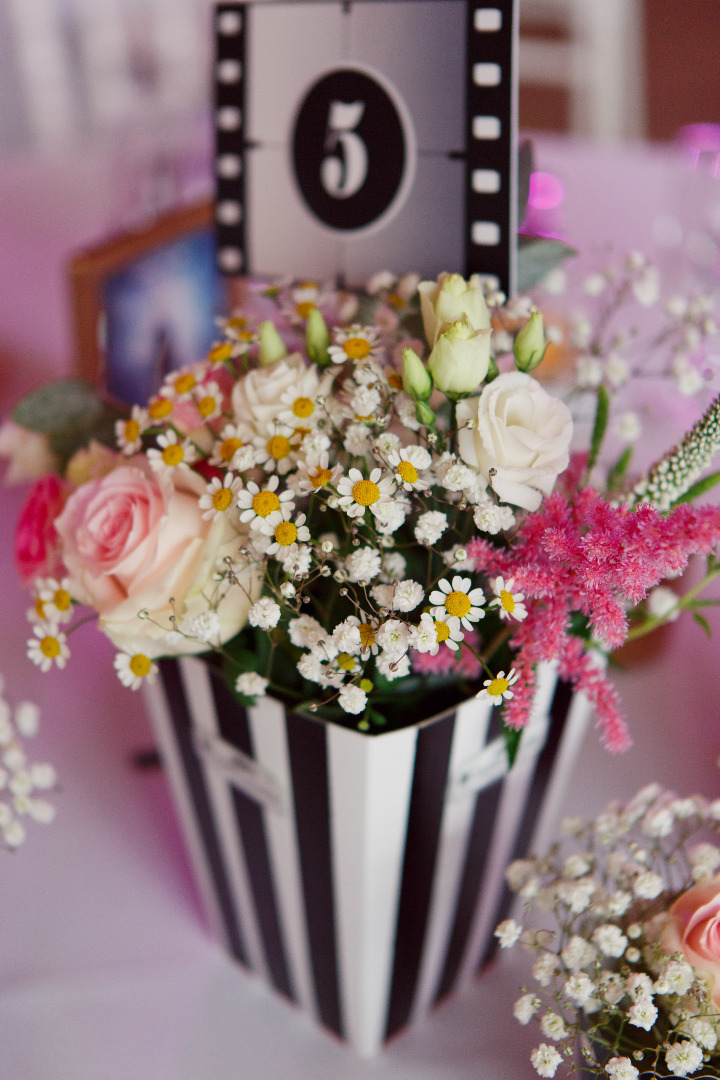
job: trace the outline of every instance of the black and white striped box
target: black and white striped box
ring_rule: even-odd
[[[508,862],[549,841],[591,710],[582,694],[572,698],[549,665],[540,670],[535,705],[514,767],[509,772],[496,712],[473,698],[448,711],[398,731],[372,736],[287,711],[270,697],[245,710],[238,704],[218,673],[198,658],[160,661],[161,679],[147,689],[148,704],[201,892],[211,921],[234,957],[346,1041],[362,1056],[371,1056],[396,1032],[419,1021],[441,999],[472,981],[493,953],[495,925],[510,909],[503,873]]]

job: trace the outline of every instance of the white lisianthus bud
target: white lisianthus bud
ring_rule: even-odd
[[[428,343],[433,346],[443,324],[452,323],[465,317],[474,330],[490,329],[490,318],[479,276],[474,274],[467,282],[461,275],[442,273],[435,282],[425,281],[418,285],[424,329]]]
[[[259,340],[260,344],[258,358],[261,366],[267,367],[272,366],[287,355],[287,349],[274,324],[269,320],[261,323],[259,327]]]
[[[454,322],[442,330],[438,336],[428,362],[428,367],[436,387],[448,395],[465,395],[475,390],[487,375],[490,361],[490,343],[491,331],[487,329],[475,330],[467,319],[463,318]]]
[[[433,381],[422,360],[412,348],[404,348],[402,353],[403,381],[403,390],[416,401],[427,401],[431,395],[433,387]]]
[[[516,336],[513,349],[515,357],[515,363],[518,370],[528,373],[534,370],[540,363],[544,356],[546,347],[545,342],[542,313],[536,311],[532,313],[528,320]]]
[[[330,362],[329,351],[330,337],[326,321],[318,308],[314,306],[309,313],[306,324],[306,343],[309,360],[321,367],[325,366]]]

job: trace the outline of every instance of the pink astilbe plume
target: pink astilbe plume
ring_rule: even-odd
[[[625,641],[628,629],[627,609],[643,600],[648,590],[667,577],[682,572],[692,554],[708,554],[720,541],[720,508],[682,505],[665,515],[647,503],[634,509],[609,503],[590,487],[568,496],[556,492],[522,522],[508,550],[498,551],[483,539],[472,540],[466,547],[478,570],[505,575],[524,593],[529,616],[513,629],[509,641],[515,669],[520,675],[512,701],[506,707],[505,720],[513,728],[523,728],[529,720],[533,685],[532,672],[539,661],[557,659],[560,675],[589,696],[596,710],[606,746],[615,753],[631,744],[613,685],[578,636],[571,634],[572,615],[584,615],[591,635],[607,649],[615,649]]]

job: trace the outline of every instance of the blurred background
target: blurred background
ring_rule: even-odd
[[[210,118],[211,0],[2,0],[0,7],[0,297],[0,357],[4,399],[13,398],[13,380],[38,382],[52,372],[72,370],[74,345],[65,280],[69,253],[121,230],[135,228],[165,210],[211,196],[213,183]],[[624,140],[662,144],[681,161],[715,178],[720,142],[720,71],[717,57],[720,33],[719,0],[521,0],[520,117],[522,130],[593,141]]]

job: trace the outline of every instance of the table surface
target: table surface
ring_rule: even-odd
[[[31,828],[27,844],[16,853],[0,853],[0,1080],[240,1080],[441,1080],[518,1080],[535,1075],[528,1056],[539,1035],[514,1023],[510,1011],[528,971],[522,954],[506,953],[464,998],[450,1001],[416,1030],[403,1034],[375,1061],[360,1061],[226,958],[209,936],[192,882],[162,772],[133,768],[133,754],[151,745],[151,737],[141,698],[122,688],[112,669],[113,650],[89,625],[72,640],[76,652],[66,670],[44,676],[25,659],[27,601],[11,570],[12,527],[25,493],[15,488],[1,492],[0,566],[4,567],[0,663],[10,701],[29,698],[42,706],[41,731],[30,747],[36,759],[53,761],[60,776],[57,819],[51,826]],[[566,813],[595,814],[609,798],[630,796],[641,785],[657,778],[682,793],[718,794],[720,683],[716,644],[689,622],[670,625],[663,650],[617,676],[636,745],[620,759],[606,754],[591,731],[565,805]],[[625,246],[647,247],[654,217],[671,201],[677,180],[666,155],[641,148],[604,149],[547,141],[540,144],[540,164],[561,176],[567,188],[567,233],[600,244],[608,235]],[[0,315],[0,341],[42,352],[42,367],[63,370],[70,348],[58,269],[70,242],[86,241],[79,217],[55,230],[46,213],[28,227],[34,252],[47,231],[55,275],[38,276],[35,311],[47,300],[58,317],[47,324],[45,336],[18,317],[7,292]],[[15,192],[14,201],[0,200],[0,252],[20,243],[18,169],[14,181],[0,169],[0,195]],[[4,378],[2,398],[7,402],[33,371],[14,372]]]

